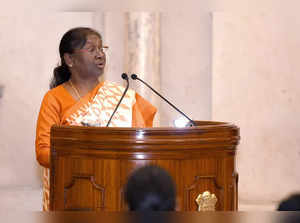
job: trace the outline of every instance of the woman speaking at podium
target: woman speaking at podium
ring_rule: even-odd
[[[100,82],[99,77],[103,74],[106,62],[105,50],[109,48],[103,45],[101,35],[96,31],[90,28],[80,27],[69,30],[63,35],[59,46],[59,50],[61,62],[59,66],[54,69],[54,75],[50,85],[50,89],[45,95],[42,101],[38,118],[36,132],[36,157],[40,165],[44,166],[43,189],[43,210],[49,210],[49,189],[50,131],[51,125],[72,125],[105,126],[110,118],[123,93],[125,88],[114,83],[105,81]],[[132,90],[128,90],[113,118],[110,123],[109,127],[151,127],[156,110],[156,108]]]

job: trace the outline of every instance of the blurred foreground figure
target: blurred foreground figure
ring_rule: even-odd
[[[280,211],[300,211],[300,194],[294,194],[292,195],[286,199],[280,202],[280,203],[277,210]]]
[[[293,194],[286,199],[280,202],[280,203],[277,209],[279,211],[285,211],[284,216],[282,212],[282,215],[280,219],[280,223],[299,223],[300,221],[300,212],[297,211],[300,211],[300,194]]]
[[[130,211],[174,211],[176,203],[176,197],[175,186],[173,181],[170,175],[163,169],[157,166],[149,165],[136,170],[132,174],[129,178],[127,184],[125,188],[125,201],[128,205]]]

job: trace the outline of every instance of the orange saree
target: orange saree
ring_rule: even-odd
[[[50,151],[50,129],[52,125],[80,125],[105,126],[109,119],[121,96],[124,91],[124,87],[118,85],[110,82],[105,81],[98,84],[93,90],[77,101],[73,98],[65,88],[61,85],[47,92],[43,99],[41,106],[37,123],[36,134],[36,139],[35,143],[36,147],[36,157],[39,164],[45,167],[43,182],[43,188],[44,192],[43,197],[43,209],[48,211],[49,199],[49,181]],[[128,90],[123,100],[113,118],[109,126],[112,127],[151,127],[156,112],[156,108],[132,90]]]

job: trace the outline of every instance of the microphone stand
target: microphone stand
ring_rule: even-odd
[[[164,97],[154,89],[148,84],[146,82],[139,78],[138,77],[136,74],[132,74],[131,77],[134,80],[138,80],[144,84],[149,88],[156,94],[160,97],[165,101],[172,107],[186,118],[189,120],[190,124],[190,126],[196,126],[196,123],[192,120],[186,115],[181,111],[174,105],[170,102]]]
[[[129,82],[128,77],[126,73],[124,73],[121,75],[122,79],[123,79],[127,81],[127,85],[124,91],[122,96],[117,105],[110,118],[106,126],[107,127],[108,127],[114,115],[123,99],[126,94],[129,87]]]

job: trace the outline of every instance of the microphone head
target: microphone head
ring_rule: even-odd
[[[131,77],[134,81],[135,80],[137,79],[137,75],[136,74],[132,74]]]
[[[127,80],[128,80],[128,75],[125,73],[124,73],[121,75],[122,79]]]

